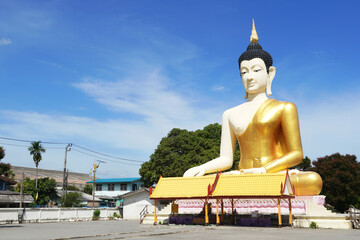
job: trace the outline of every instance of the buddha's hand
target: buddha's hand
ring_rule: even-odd
[[[183,177],[192,177],[203,176],[205,173],[205,169],[203,167],[199,166],[195,167],[189,169],[184,173]]]
[[[259,168],[258,168],[242,169],[240,171],[240,173],[247,174],[257,174],[266,173],[266,169],[263,167]]]

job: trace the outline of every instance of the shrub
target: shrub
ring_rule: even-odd
[[[62,207],[79,207],[81,204],[81,199],[80,201],[81,195],[81,194],[77,192],[70,192],[61,198],[61,203]]]
[[[316,222],[311,222],[309,226],[309,227],[313,229],[317,229],[318,228],[318,224],[317,226]]]
[[[100,209],[99,211],[98,209],[94,211],[93,214],[93,220],[98,220],[100,215]]]
[[[120,214],[119,216],[115,211],[113,214],[114,219],[115,218],[120,218]]]

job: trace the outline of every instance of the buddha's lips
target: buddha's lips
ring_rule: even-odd
[[[248,86],[248,87],[252,87],[255,86],[255,82],[250,82]]]

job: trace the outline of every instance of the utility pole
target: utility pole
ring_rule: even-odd
[[[67,191],[67,171],[66,167],[67,159],[67,152],[70,151],[71,151],[72,143],[69,143],[65,148],[65,153],[64,164],[63,181],[63,185],[62,187],[63,193],[64,198]]]
[[[22,208],[23,202],[23,188],[24,176],[24,172],[22,172],[21,186],[20,197],[20,208]]]
[[[93,170],[89,172],[91,173],[89,174],[93,173],[93,209],[95,205],[94,201],[95,203],[95,185],[96,187],[95,182],[96,169],[99,167],[100,163],[99,161],[99,164],[93,163]]]

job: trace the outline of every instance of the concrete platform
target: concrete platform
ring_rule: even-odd
[[[133,239],[131,240],[142,239],[150,240],[169,239],[173,240],[182,239],[203,240],[218,239],[235,240],[242,239],[264,239],[268,240],[311,239],[351,240],[360,239],[360,231],[353,229],[349,230],[335,229],[316,229],[294,228],[289,227],[277,228],[236,227],[227,227],[221,226],[217,227],[213,225],[207,227],[203,226],[165,225],[140,225],[138,220],[120,220],[118,221],[101,221],[79,222],[42,223],[32,224],[21,224],[4,225],[0,226],[1,239],[14,240],[21,240],[25,239],[29,240],[36,239],[42,240],[47,239],[86,239],[90,240],[97,239]]]

